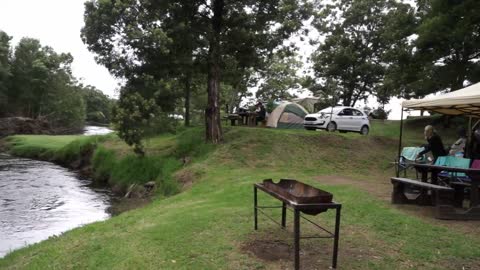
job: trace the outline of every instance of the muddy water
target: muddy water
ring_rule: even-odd
[[[0,258],[4,256],[10,251],[48,238],[84,224],[107,219],[111,215],[106,211],[110,205],[110,192],[106,189],[92,188],[90,180],[82,178],[74,172],[48,162],[19,158],[0,153]]]

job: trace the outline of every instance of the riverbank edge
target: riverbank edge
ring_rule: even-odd
[[[128,185],[121,185],[111,181],[106,177],[98,175],[92,165],[92,161],[94,153],[103,141],[107,139],[109,135],[103,135],[91,136],[82,138],[85,143],[80,143],[81,147],[77,148],[78,152],[70,149],[61,148],[57,150],[47,149],[49,148],[34,147],[27,151],[14,151],[14,144],[9,141],[16,135],[0,138],[0,153],[7,153],[16,157],[27,158],[35,160],[50,162],[65,168],[76,172],[81,176],[92,180],[92,185],[106,187],[113,192],[110,209],[107,211],[114,216],[130,210],[142,207],[148,205],[152,200],[155,194],[150,182],[148,187],[134,184]],[[78,143],[82,139],[76,139],[70,143]]]

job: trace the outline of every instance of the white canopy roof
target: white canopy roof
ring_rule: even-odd
[[[449,115],[462,115],[480,117],[480,83],[477,83],[462,89],[441,95],[433,97],[421,99],[415,99],[404,101],[401,106],[408,109],[423,110],[427,110]]]

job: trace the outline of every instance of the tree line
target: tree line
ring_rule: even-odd
[[[77,81],[71,71],[71,64],[74,58],[68,53],[57,53],[50,47],[41,45],[40,41],[32,38],[22,38],[14,48],[10,45],[11,37],[6,33],[0,30],[0,117],[13,116],[19,116],[48,121],[51,126],[61,128],[78,128],[83,127],[85,120],[102,123],[109,123],[112,101],[99,90],[92,86],[85,86]]]

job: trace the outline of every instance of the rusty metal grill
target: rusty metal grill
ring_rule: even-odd
[[[289,179],[281,179],[279,183],[274,183],[271,178],[259,183],[254,184],[254,229],[258,230],[258,211],[283,228],[286,228],[286,211],[289,207],[294,214],[294,262],[296,270],[300,269],[300,253],[299,251],[300,239],[325,238],[334,238],[332,261],[332,268],[336,269],[337,265],[341,204],[337,203],[333,201],[333,195],[330,193],[295,180]],[[304,216],[300,214],[303,213],[309,215],[317,215],[330,209],[336,209],[335,231],[333,233],[317,224]],[[327,233],[327,236],[316,236],[300,237],[300,217],[312,224],[317,228]],[[258,189],[261,190],[282,202],[282,206],[258,206]],[[266,208],[282,208],[282,212],[281,223],[269,216],[262,210]]]

